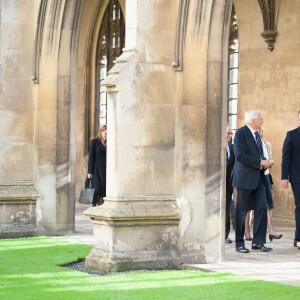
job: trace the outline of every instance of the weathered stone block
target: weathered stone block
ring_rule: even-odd
[[[172,269],[177,268],[180,262],[180,255],[178,249],[178,234],[179,212],[174,199],[168,198],[163,198],[149,199],[147,197],[140,199],[118,199],[120,200],[107,199],[103,206],[90,208],[84,213],[93,218],[95,241],[95,246],[86,259],[86,266],[90,269],[95,269],[107,272],[116,272],[140,269]]]
[[[11,238],[24,237],[35,236],[37,227],[36,224],[36,202],[38,195],[32,183],[25,183],[14,183],[0,184],[0,238]]]

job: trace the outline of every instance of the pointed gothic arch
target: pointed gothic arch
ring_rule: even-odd
[[[75,230],[75,202],[77,198],[85,175],[83,171],[86,167],[86,153],[88,137],[88,132],[93,132],[94,123],[89,124],[87,116],[89,111],[93,111],[93,107],[88,106],[95,94],[95,61],[97,45],[97,39],[102,19],[109,1],[105,0],[91,1],[74,1],[70,0],[62,1],[53,0],[47,1],[40,1],[36,32],[36,37],[34,53],[34,62],[32,79],[36,89],[36,124],[35,137],[36,159],[38,163],[35,172],[37,189],[41,196],[38,205],[38,209],[41,220],[40,224],[44,231],[64,233]],[[40,128],[49,128],[46,141],[41,139],[42,133]],[[119,0],[120,5],[125,12],[125,0]]]

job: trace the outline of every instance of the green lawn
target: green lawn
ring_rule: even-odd
[[[58,266],[84,257],[90,252],[91,246],[67,243],[53,238],[40,237],[36,238],[0,240],[0,300],[37,299],[44,300],[49,299],[53,300],[68,299],[131,299],[190,299],[201,299],[206,300],[215,299],[245,300],[249,299],[254,300],[300,299],[300,288],[296,287],[261,281],[253,280],[244,277],[221,273],[207,273],[189,270],[169,271],[158,271],[135,273],[128,273],[106,276],[95,276]]]

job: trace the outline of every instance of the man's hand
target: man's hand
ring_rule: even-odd
[[[265,169],[269,168],[270,167],[274,164],[274,160],[262,160],[261,162],[261,166]]]
[[[288,188],[288,183],[290,182],[286,179],[282,179],[281,182],[281,186],[284,188]]]
[[[88,173],[87,176],[87,178],[92,178],[92,174]]]

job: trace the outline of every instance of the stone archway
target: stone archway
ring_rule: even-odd
[[[75,202],[83,185],[87,166],[86,155],[86,111],[87,103],[94,95],[94,65],[97,37],[102,17],[109,0],[87,1],[53,1],[40,1],[35,47],[34,82],[36,102],[36,139],[37,166],[35,172],[37,190],[41,196],[38,206],[38,211],[40,232],[48,234],[62,234],[74,231]],[[121,0],[120,4],[124,9],[125,1]]]
[[[144,229],[155,222],[161,240],[159,229],[164,223],[172,228],[166,239],[172,239],[172,254],[167,264],[172,260],[177,263],[208,262],[223,259],[223,218],[220,213],[223,195],[224,151],[223,147],[226,110],[222,93],[224,83],[227,79],[224,65],[225,49],[228,34],[230,5],[227,1],[212,1],[199,4],[193,2],[189,3],[183,55],[184,70],[175,74],[167,63],[146,66],[135,53],[143,54],[142,43],[142,34],[137,29],[141,20],[137,20],[136,28],[131,28],[133,34],[139,34],[127,43],[138,51],[128,51],[119,59],[118,72],[112,72],[106,83],[111,92],[111,116],[116,117],[111,124],[121,124],[128,126],[136,122],[136,129],[142,131],[143,139],[134,136],[129,142],[136,153],[144,153],[138,157],[145,159],[127,169],[123,167],[115,172],[119,158],[124,156],[119,147],[126,142],[119,126],[114,127],[113,140],[118,142],[111,149],[112,153],[109,158],[111,179],[108,188],[111,192],[107,207],[91,213],[96,217],[120,225],[120,218],[134,223],[143,222]],[[75,184],[77,193],[85,176],[86,162],[84,150],[85,103],[88,90],[93,90],[91,86],[92,66],[92,51],[96,34],[106,2],[101,1],[77,3],[67,1],[51,10],[56,2],[49,2],[45,13],[44,34],[42,41],[38,92],[40,100],[50,86],[53,93],[46,98],[48,103],[55,103],[52,109],[48,109],[46,123],[51,128],[53,120],[60,130],[52,130],[50,135],[53,140],[52,182],[45,186],[56,194],[55,204],[46,201],[43,209],[54,208],[53,224],[70,224],[69,228],[74,229],[74,206]],[[146,78],[150,80],[162,79],[165,83],[164,89],[168,90],[176,78],[176,94],[169,95],[166,103],[160,103],[161,107],[158,111],[156,102],[154,106],[143,106],[140,101],[147,101],[140,94]],[[153,171],[164,183],[169,193],[165,196],[159,185],[150,185],[144,181],[145,188],[141,189],[138,174],[143,174],[149,164],[151,158]],[[147,132],[147,128],[153,124],[153,112],[160,114],[165,121],[161,138]],[[47,177],[43,176],[43,164],[39,164],[37,185],[44,189]],[[174,238],[174,227],[178,222],[178,211],[174,205],[175,200],[181,211],[181,220],[178,227],[178,237]],[[141,14],[152,14],[142,6],[134,7],[134,1],[129,3]],[[138,93],[128,92],[129,73],[136,84],[130,87]],[[118,109],[127,111],[128,115],[115,115],[115,109],[122,104]],[[167,158],[168,165],[156,164],[155,159]],[[146,120],[141,120],[138,114],[142,110],[149,114]],[[135,203],[136,211],[127,211],[127,206],[131,203]],[[150,207],[157,215],[144,215]],[[129,214],[126,219],[126,214],[122,217],[118,214],[125,209]],[[164,24],[175,30],[175,22]],[[150,91],[155,98],[155,93],[161,93],[163,89]],[[178,11],[178,7],[173,3],[172,12]],[[126,102],[120,100],[119,95],[126,96]],[[127,185],[129,172],[133,180]],[[61,30],[52,30],[55,23]],[[60,231],[66,230],[69,226],[61,226]],[[42,159],[44,154],[41,150],[38,155]],[[132,110],[131,103],[136,101],[136,105]],[[127,154],[134,160],[133,152]],[[71,181],[65,174],[71,174]],[[138,170],[143,165],[144,171]],[[174,157],[174,165],[170,159]],[[43,121],[39,118],[38,125]],[[139,192],[139,197],[133,196]]]
[[[35,85],[35,143],[36,157],[35,182],[37,190],[40,195],[38,211],[39,221],[39,231],[44,234],[63,234],[74,231],[75,164],[74,155],[76,148],[76,134],[75,130],[76,110],[76,101],[74,81],[76,77],[76,66],[78,23],[82,8],[81,1],[40,1],[36,40],[34,77]]]
[[[223,183],[225,172],[225,141],[226,105],[224,104],[223,85],[227,86],[227,73],[223,60],[227,58],[227,45],[231,7],[231,2],[223,1],[201,2],[203,3],[189,2],[186,22],[183,58],[183,71],[174,73],[167,61],[161,61],[158,52],[154,64],[150,59],[144,62],[144,47],[143,24],[139,18],[131,32],[133,38],[130,42],[134,49],[129,49],[118,59],[118,63],[104,83],[110,95],[109,105],[112,130],[108,140],[111,141],[108,159],[110,178],[108,185],[108,196],[103,206],[86,210],[86,214],[94,219],[94,231],[96,235],[96,246],[86,260],[88,267],[105,270],[126,270],[126,268],[140,268],[144,265],[150,268],[177,266],[182,263],[203,263],[221,260],[224,255],[224,216],[221,218],[221,205],[225,201]],[[148,81],[156,87],[158,78],[165,83],[157,89],[151,89],[151,98],[141,91]],[[160,135],[157,136],[151,132],[154,120],[153,115],[157,115],[162,121]],[[170,89],[172,82],[176,82],[176,93],[166,94],[165,102],[156,102],[160,94]],[[164,179],[165,189],[171,194],[163,197],[159,183],[150,185],[145,178],[154,183],[156,178]],[[142,6],[135,6],[132,0],[131,5],[138,13],[147,15]],[[141,231],[148,235],[138,242],[134,237],[133,232],[142,236]],[[124,139],[126,130],[135,129],[130,139]],[[145,169],[150,165],[154,175],[151,179]],[[181,212],[179,225],[175,201]],[[147,43],[147,51],[152,51],[153,44]],[[169,22],[168,27],[175,29],[175,22]],[[130,166],[124,166],[122,162],[125,157]],[[162,159],[160,165],[154,160],[158,158]],[[109,239],[103,237],[103,232],[109,235]],[[155,31],[147,30],[148,34],[155,34]],[[155,250],[155,244],[160,245],[159,249]],[[165,259],[160,259],[163,251]],[[148,13],[149,18],[153,17],[152,13]],[[139,117],[143,111],[143,120]],[[178,7],[174,4],[172,11]]]

